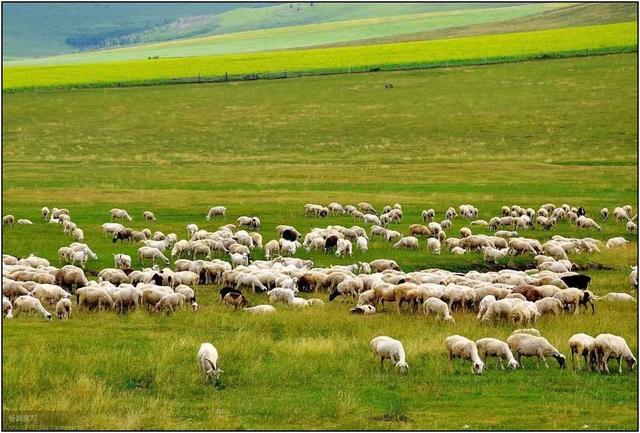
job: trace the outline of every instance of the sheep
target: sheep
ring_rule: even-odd
[[[451,249],[451,253],[454,255],[463,255],[467,253],[468,252],[464,249],[458,246],[455,247]]]
[[[616,222],[619,222],[625,220],[630,220],[630,215],[625,208],[616,207],[613,212],[614,218]]]
[[[508,249],[502,250],[490,246],[482,247],[484,261],[487,262],[491,261],[497,264],[500,260],[508,255]]]
[[[423,305],[423,311],[426,317],[431,313],[435,314],[440,319],[442,319],[447,322],[455,323],[454,317],[450,315],[449,309],[447,303],[437,298],[428,298]]]
[[[368,250],[368,239],[362,236],[358,236],[356,240],[356,244],[358,248],[361,252],[363,254],[367,252]]]
[[[632,289],[638,289],[638,269],[637,265],[631,267],[631,271],[628,277],[628,280],[630,285]]]
[[[350,240],[344,239],[338,239],[336,247],[336,250],[335,255],[338,257],[346,255],[352,256],[352,244]]]
[[[600,210],[600,215],[603,221],[608,221],[609,216],[609,212],[608,208],[605,207]]]
[[[379,226],[383,225],[381,222],[380,217],[379,219],[376,215],[370,214],[364,214],[363,218],[363,222],[366,224],[374,224]]]
[[[325,307],[324,306],[324,301],[320,300],[322,299],[314,298],[310,298],[306,300],[308,301],[307,302],[310,307],[313,306]]]
[[[541,316],[547,314],[552,314],[556,316],[562,312],[563,307],[563,303],[558,299],[554,297],[545,297],[545,298],[535,301],[535,304]]]
[[[249,303],[245,296],[239,291],[235,289],[228,287],[224,287],[219,291],[220,295],[220,304],[233,305],[236,311],[238,307],[250,307]]]
[[[419,247],[418,243],[418,239],[412,236],[408,236],[406,237],[402,237],[398,242],[393,245],[393,248],[396,249],[404,248],[417,250]]]
[[[297,308],[307,308],[310,306],[309,302],[305,299],[297,297],[294,297],[294,298],[290,300],[289,305],[290,305]]]
[[[487,295],[483,297],[482,297],[479,303],[478,309],[478,313],[476,317],[477,320],[481,320],[481,319],[487,311],[492,303],[496,302],[496,297],[493,295]]]
[[[156,259],[160,258],[168,265],[170,261],[158,248],[149,246],[143,246],[138,249],[138,256],[140,264],[144,264],[144,259],[152,258],[152,262],[155,266]]]
[[[523,333],[532,335],[537,336],[541,336],[540,331],[534,328],[528,328],[524,329],[517,329],[510,334],[513,335],[520,333]]]
[[[120,269],[106,268],[98,272],[98,281],[107,281],[115,285],[125,283],[129,283],[130,281],[128,277],[124,271]]]
[[[59,286],[52,284],[37,284],[31,292],[31,296],[37,298],[45,305],[53,307],[61,299],[66,298],[70,298],[71,294],[67,292]]]
[[[244,288],[250,288],[254,293],[261,292],[266,292],[267,288],[262,284],[256,275],[249,273],[240,274],[236,280],[236,284],[235,289],[240,290]]]
[[[599,301],[600,300],[620,302],[633,302],[633,303],[637,302],[634,297],[626,293],[621,293],[611,292],[601,297],[594,296],[594,299]]]
[[[358,292],[363,289],[364,283],[359,278],[355,278],[347,277],[337,284],[335,288],[329,296],[329,301],[333,301],[336,297],[341,296],[347,296],[352,295],[355,299],[358,295]]]
[[[127,269],[131,268],[131,266],[132,260],[130,256],[125,254],[115,254],[113,255],[114,259],[114,264],[116,269]]]
[[[512,308],[510,314],[512,320],[514,325],[521,324],[526,324],[532,322],[535,324],[540,315],[535,304],[530,301],[522,301],[516,303]]]
[[[624,338],[610,334],[601,334],[596,336],[591,346],[594,353],[595,354],[596,364],[599,371],[609,373],[608,362],[611,357],[612,357],[618,360],[618,369],[620,374],[622,374],[622,359],[625,359],[630,370],[634,370],[637,363],[635,358]]]
[[[385,359],[389,359],[400,373],[407,373],[409,368],[405,358],[405,352],[401,342],[392,338],[385,336],[379,336],[372,339],[370,343],[370,347],[373,354],[374,358],[380,357],[381,365],[380,363],[382,369]]]
[[[216,381],[224,371],[219,368],[218,363],[219,356],[216,348],[211,344],[207,342],[201,344],[200,348],[197,354],[197,359],[202,373],[208,380],[212,377]]]
[[[632,221],[628,221],[630,222],[627,222],[627,228],[628,232],[632,234],[636,234],[638,231],[638,229],[637,224]]]
[[[421,215],[424,222],[431,221],[433,221],[435,217],[435,210],[430,208],[430,209],[422,211]]]
[[[33,222],[31,220],[27,219],[18,219],[17,222],[18,225],[33,225]]]
[[[265,257],[267,260],[271,259],[272,255],[280,253],[280,243],[276,240],[271,240],[265,244],[264,251],[265,249]]]
[[[10,300],[7,298],[3,296],[2,300],[3,302],[2,312],[4,317],[8,319],[12,319],[13,317],[13,306]]]
[[[22,312],[29,314],[30,313],[38,314],[42,316],[48,320],[51,320],[52,315],[45,309],[38,298],[33,297],[29,295],[22,295],[15,299],[13,306],[13,317],[17,317]]]
[[[125,219],[129,221],[132,221],[132,219],[129,215],[127,211],[122,209],[114,208],[109,211],[109,215],[112,222],[114,220],[117,218],[121,219]]]
[[[247,307],[243,308],[243,311],[253,314],[261,314],[259,315],[267,314],[271,314],[276,312],[277,311],[273,306],[269,305],[256,305],[258,306],[251,307]]]
[[[460,234],[461,238],[465,238],[471,236],[472,234],[471,230],[470,229],[466,227],[462,227],[460,230]]]
[[[374,207],[370,204],[366,202],[361,202],[356,205],[358,209],[362,212],[370,212],[374,214],[377,214],[377,212]]]
[[[3,296],[6,296],[10,301],[14,301],[18,297],[24,295],[30,295],[30,293],[21,283],[3,277],[2,290]]]
[[[208,221],[212,220],[211,219],[216,217],[219,216],[226,218],[226,208],[223,206],[215,206],[210,208],[205,218],[207,222]]]
[[[61,298],[57,303],[55,307],[57,318],[60,320],[66,320],[70,318],[71,311],[72,305],[71,301],[67,298]]]
[[[511,311],[517,300],[513,299],[501,299],[489,304],[485,314],[482,316],[481,323],[486,323],[491,321],[503,319],[508,320],[511,314]]]
[[[3,217],[3,225],[14,225],[15,221],[15,217],[12,215],[7,215]]]
[[[427,241],[427,250],[437,255],[441,253],[441,245],[440,241],[436,238],[428,238]]]
[[[542,360],[547,368],[549,367],[544,356],[553,356],[557,361],[561,369],[566,368],[566,358],[543,337],[533,335],[525,333],[518,333],[510,336],[506,341],[512,351],[516,357],[519,364],[524,369],[521,359],[523,356],[527,357],[536,356],[536,366],[539,367],[539,360]]]
[[[460,358],[462,361],[462,365],[464,365],[465,360],[469,359],[471,362],[471,368],[473,373],[478,374],[482,374],[484,370],[484,363],[479,356],[476,343],[464,337],[457,335],[453,335],[446,338],[445,340],[449,356],[449,359],[453,366],[454,358]]]
[[[611,249],[615,248],[624,247],[629,241],[622,237],[615,237],[607,240],[606,247],[607,249]]]
[[[144,221],[145,220],[156,222],[157,220],[153,212],[149,211],[144,211],[143,214]]]
[[[366,304],[368,305],[358,305],[350,310],[350,314],[365,315],[370,315],[375,314],[376,310],[374,306],[370,305]]]
[[[186,300],[185,296],[181,293],[170,293],[162,297],[156,304],[153,311],[158,312],[164,312],[168,313],[170,312],[175,314],[176,310],[183,306]]]
[[[505,368],[503,363],[506,359],[508,368],[514,370],[518,368],[518,363],[515,359],[508,345],[504,342],[494,338],[483,338],[476,341],[476,345],[480,359],[486,364],[486,360],[487,356],[492,356],[497,357],[500,367],[503,371]]]
[[[50,216],[50,211],[48,207],[47,208],[46,206],[41,208],[41,214],[43,218],[45,221],[48,220],[49,214]]]
[[[593,352],[593,346],[594,338],[584,333],[573,334],[568,341],[573,370],[580,369],[580,362],[576,367],[575,358],[577,356],[579,361],[580,356],[584,358],[585,369],[591,370],[595,361],[595,352]]]
[[[398,265],[394,260],[382,259],[379,259],[369,262],[369,264],[373,273],[382,272],[385,270],[390,269],[400,271],[400,267]]]
[[[576,224],[578,228],[585,229],[590,229],[592,228],[598,230],[596,231],[601,231],[601,227],[592,219],[584,216],[579,216],[576,221]]]

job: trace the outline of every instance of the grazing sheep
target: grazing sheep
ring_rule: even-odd
[[[67,298],[61,298],[57,303],[55,307],[57,318],[60,320],[66,320],[70,318],[71,311],[72,305],[71,301]]]
[[[427,250],[437,255],[441,253],[441,244],[438,238],[428,238],[427,241]]]
[[[216,381],[219,377],[224,371],[218,368],[218,359],[219,358],[217,350],[212,344],[206,342],[201,344],[200,348],[197,354],[197,359],[202,373],[207,379],[212,378]]]
[[[615,248],[624,247],[628,242],[625,238],[621,237],[615,237],[607,240],[606,247],[607,249],[611,249]]]
[[[12,215],[7,215],[3,217],[3,225],[14,225],[15,221],[15,217]]]
[[[223,287],[220,291],[220,303],[227,305],[233,305],[235,311],[239,307],[249,307],[250,305],[248,301],[244,295],[239,291],[235,289],[228,287]]]
[[[222,206],[214,206],[216,207],[211,207],[206,216],[206,221],[210,221],[212,217],[213,218],[218,217],[216,216],[221,216],[226,218],[226,207]]]
[[[463,255],[467,253],[468,252],[464,249],[458,246],[455,247],[451,249],[451,253],[454,255]]]
[[[33,222],[31,220],[27,219],[18,219],[17,222],[18,225],[33,225]]]
[[[508,249],[502,250],[494,248],[490,246],[482,247],[484,261],[487,262],[491,261],[497,264],[500,260],[508,255]]]
[[[464,337],[457,335],[453,335],[446,338],[445,340],[449,356],[449,359],[452,364],[455,358],[460,358],[463,366],[466,359],[470,360],[472,365],[471,366],[472,372],[476,374],[482,374],[484,370],[484,363],[479,356],[476,343]]]
[[[127,211],[122,209],[114,208],[109,211],[109,215],[112,222],[114,220],[117,218],[121,219],[125,219],[129,221],[132,221],[132,219],[129,215]]]
[[[379,259],[369,262],[372,273],[382,272],[389,269],[393,270],[400,271],[400,268],[396,262],[392,260],[384,259]]]
[[[13,311],[14,317],[18,317],[21,312],[27,313],[27,314],[31,313],[42,316],[48,320],[51,320],[52,315],[44,308],[39,299],[28,295],[23,295],[16,298],[13,304]]]
[[[356,240],[356,244],[358,248],[363,254],[367,252],[368,250],[368,239],[362,236],[358,236]]]
[[[127,269],[131,268],[132,260],[130,256],[125,254],[115,254],[113,255],[114,259],[114,264],[116,269]]]
[[[256,305],[258,306],[251,307],[247,307],[243,308],[243,310],[252,314],[260,314],[258,315],[267,314],[271,314],[276,312],[277,311],[273,306],[269,305]]]
[[[344,239],[338,239],[337,242],[335,255],[338,257],[346,255],[352,256],[352,244],[350,240]]]
[[[517,329],[510,334],[513,335],[520,333],[523,333],[532,335],[537,336],[541,336],[541,335],[540,331],[534,328],[529,328],[525,329]]]
[[[637,302],[634,297],[626,293],[621,293],[611,292],[601,297],[594,296],[594,299],[599,301],[600,300],[619,302],[633,302],[633,303]]]
[[[172,313],[175,314],[176,310],[184,306],[186,299],[184,295],[180,293],[170,293],[161,298],[156,304],[153,311],[158,312]]]
[[[449,309],[447,303],[437,298],[428,298],[423,305],[423,311],[426,317],[431,313],[435,314],[439,319],[443,319],[446,323],[447,322],[455,323],[454,317],[450,315]]]
[[[638,229],[637,224],[632,221],[628,221],[630,222],[627,222],[627,228],[628,232],[632,234],[636,234],[638,231]]]
[[[539,360],[542,360],[547,368],[549,367],[544,356],[552,356],[557,360],[561,369],[566,368],[566,360],[565,356],[549,343],[545,338],[524,333],[518,333],[510,336],[506,341],[512,351],[517,358],[519,364],[524,370],[524,367],[521,360],[522,356],[529,357],[536,356],[536,366],[539,367]]]
[[[603,221],[608,221],[609,215],[609,211],[607,208],[603,208],[600,210],[600,214]]]
[[[425,210],[423,210],[421,214],[424,222],[431,221],[433,221],[435,217],[435,210],[430,208],[431,209]]]
[[[535,324],[540,315],[535,304],[530,301],[522,301],[516,303],[512,308],[510,314],[512,320],[515,325],[522,324],[526,324],[532,322]]]
[[[585,369],[591,370],[595,363],[595,352],[593,352],[593,346],[594,338],[584,333],[579,333],[573,335],[568,342],[570,349],[570,353],[573,370],[580,369],[580,362],[576,367],[575,358],[577,356],[579,361],[580,356],[584,358]]]
[[[13,306],[10,300],[7,298],[3,296],[3,308],[2,306],[3,317],[4,317],[8,319],[12,319],[13,317]]]
[[[402,237],[397,243],[393,245],[393,248],[396,249],[404,248],[417,250],[419,247],[418,243],[418,239],[412,236],[408,236],[406,237]]]
[[[563,303],[559,299],[552,297],[548,297],[550,298],[545,297],[545,298],[535,301],[535,304],[541,316],[548,314],[552,314],[556,316],[562,312],[563,308]]]
[[[259,292],[266,292],[267,288],[262,284],[257,276],[253,274],[249,273],[242,273],[237,277],[235,289],[238,290],[249,288],[255,293]]]
[[[505,369],[503,361],[507,361],[508,368],[514,370],[518,368],[518,363],[515,359],[508,345],[504,342],[494,338],[483,338],[476,341],[476,345],[480,359],[486,364],[486,359],[488,356],[497,357],[501,370]]]
[[[157,247],[143,246],[138,249],[138,256],[140,264],[144,264],[144,259],[152,259],[152,264],[155,265],[156,259],[160,258],[168,265],[170,261]]]
[[[612,357],[618,360],[618,369],[620,374],[622,374],[622,359],[625,359],[630,370],[634,370],[637,363],[635,358],[624,338],[610,334],[601,334],[594,338],[592,345],[592,349],[595,354],[597,368],[601,372],[609,373],[608,362],[611,357]]]
[[[46,207],[42,207],[41,212],[41,214],[42,216],[45,221],[49,219],[50,212],[49,208],[45,206]]]
[[[144,221],[145,220],[156,222],[157,220],[153,212],[149,211],[144,211],[143,214]]]
[[[579,216],[576,221],[576,224],[578,228],[585,229],[590,229],[592,228],[598,230],[596,231],[601,231],[601,227],[592,219],[587,217],[583,216]]]
[[[383,367],[385,359],[389,359],[400,373],[407,373],[409,368],[405,358],[405,352],[401,342],[392,338],[385,336],[379,336],[371,339],[370,346],[371,350],[375,358],[380,356],[381,364],[381,368]]]

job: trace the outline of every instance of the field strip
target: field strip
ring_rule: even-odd
[[[219,81],[226,76],[245,78],[282,78],[283,71],[290,71],[287,76],[374,71],[461,65],[496,63],[544,58],[567,57],[637,51],[637,23],[631,22],[530,32],[470,37],[452,39],[322,49],[298,50],[198,57],[171,58],[90,64],[31,67],[3,67],[3,91],[22,91],[42,88],[117,87],[126,85],[167,84],[183,81]],[[268,76],[257,76],[264,73]]]

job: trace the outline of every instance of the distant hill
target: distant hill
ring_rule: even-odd
[[[3,4],[3,60],[22,59],[57,55],[101,48],[171,40],[203,35],[212,35],[270,28],[409,14],[483,8],[505,8],[518,3],[410,3],[400,4],[378,3],[363,4],[343,3],[319,3],[310,2],[285,4],[259,3],[7,3]]]
[[[96,42],[105,37],[143,31],[147,29],[166,24],[184,17],[208,14],[218,14],[236,8],[252,8],[266,5],[257,3],[3,3],[3,59],[49,56],[73,52],[92,41]]]

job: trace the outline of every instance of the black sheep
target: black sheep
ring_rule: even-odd
[[[238,290],[234,288],[228,287],[224,287],[219,291],[221,300],[229,293],[233,293],[242,294],[241,291]]]
[[[289,241],[293,242],[297,240],[298,237],[296,233],[293,231],[289,229],[287,229],[282,232],[282,238],[288,241]]]
[[[580,216],[584,216],[586,213],[585,209],[581,206],[579,207],[578,207],[577,211],[577,215]]]
[[[324,245],[325,252],[329,252],[331,249],[335,248],[337,244],[338,238],[337,236],[329,236],[325,241],[325,247]]]
[[[591,277],[587,275],[578,274],[569,276],[561,277],[561,279],[568,287],[572,287],[577,288],[583,290],[587,289],[591,280]]]

